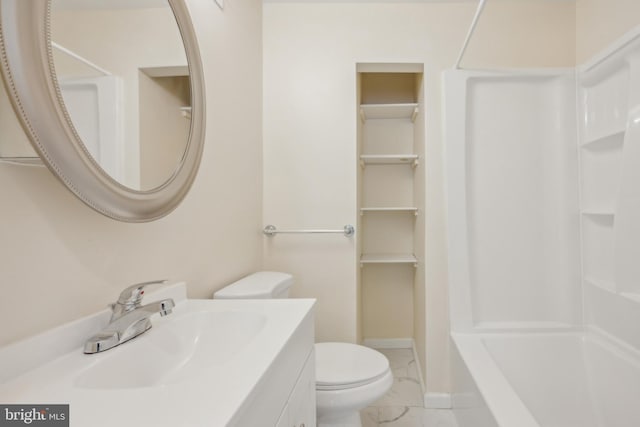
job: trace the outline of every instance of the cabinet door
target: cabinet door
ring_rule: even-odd
[[[292,393],[288,404],[289,420],[289,426],[294,427],[316,427],[316,401],[315,378],[315,356],[313,350],[309,357],[294,389]]]

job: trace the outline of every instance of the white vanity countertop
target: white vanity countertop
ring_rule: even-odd
[[[275,361],[295,354],[302,362],[313,347],[313,307],[316,301],[305,299],[258,300],[189,300],[185,298],[184,284],[178,284],[150,298],[146,297],[144,303],[173,295],[176,305],[172,314],[162,318],[157,315],[152,316],[153,328],[131,341],[99,354],[84,355],[81,344],[108,319],[108,312],[101,312],[22,342],[0,349],[0,404],[69,404],[71,426],[218,426],[235,425],[254,400],[262,398],[253,392],[262,379],[266,378]],[[238,351],[230,352],[211,363],[196,352],[182,357],[184,363],[167,379],[144,378],[147,367],[153,372],[172,351],[173,345],[166,342],[168,323],[190,314],[204,312],[233,312],[239,318],[248,312],[250,317],[264,319],[258,326],[252,326],[257,332],[242,343]],[[129,367],[127,358],[131,353],[131,363],[141,368],[139,376],[123,386],[116,380],[109,386],[86,384],[87,373],[95,372],[119,359]],[[225,328],[232,328],[227,335],[234,336],[235,321],[229,321]],[[194,360],[198,369],[182,369]],[[157,342],[159,351],[148,351]],[[144,353],[133,351],[140,348],[145,349]],[[181,337],[175,337],[177,346]]]

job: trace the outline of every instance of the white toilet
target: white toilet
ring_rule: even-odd
[[[361,426],[359,411],[380,398],[390,389],[393,379],[387,358],[382,354],[372,349],[363,346],[347,343],[315,343],[316,375],[316,398],[318,426]],[[287,298],[293,279],[291,275],[285,273],[264,271],[252,274],[214,293],[213,297],[217,299],[244,299]]]

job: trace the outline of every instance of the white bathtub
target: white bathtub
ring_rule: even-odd
[[[470,334],[452,334],[453,372],[453,407],[460,427],[640,427],[640,356],[636,351],[626,348],[595,332],[584,333]]]

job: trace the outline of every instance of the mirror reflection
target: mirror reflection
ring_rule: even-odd
[[[159,187],[172,176],[185,152],[190,130],[190,85],[186,55],[178,27],[167,0],[51,0],[51,30],[52,48],[55,71],[65,105],[77,134],[93,157],[110,176],[126,187],[137,190],[149,190]]]

